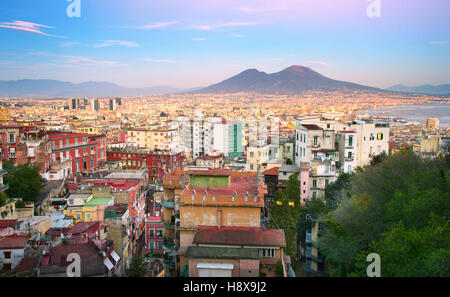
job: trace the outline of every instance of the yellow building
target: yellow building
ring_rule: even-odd
[[[81,222],[102,221],[104,220],[104,211],[106,207],[113,204],[113,199],[110,197],[96,197],[98,198],[93,198],[88,201],[81,206],[80,205],[74,206],[69,206],[65,211],[64,209],[64,214],[68,216],[73,217],[75,223]]]
[[[144,128],[132,128],[127,131],[127,140],[131,145],[143,148],[147,148],[153,150],[157,149],[162,150],[168,150],[170,147],[170,145],[176,136],[176,129],[166,129]]]
[[[7,121],[8,119],[8,110],[2,107],[0,107],[0,121]]]

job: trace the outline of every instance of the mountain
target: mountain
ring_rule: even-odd
[[[252,92],[268,94],[295,94],[310,90],[324,91],[345,90],[351,91],[358,90],[366,90],[386,92],[387,91],[375,88],[342,81],[334,80],[326,77],[308,67],[294,65],[276,73],[269,74],[253,69],[249,69],[244,71],[239,74],[221,82],[193,92],[191,93],[225,93],[248,92]]]
[[[450,94],[450,84],[443,84],[435,86],[433,85],[410,86],[406,86],[399,84],[391,87],[386,90],[399,92],[418,93],[422,94],[439,95],[443,95]]]
[[[176,93],[182,91],[182,90],[166,86],[158,86],[146,88],[129,88],[121,87],[115,84],[106,82],[93,82],[93,81],[76,84],[68,82],[64,82],[55,80],[51,80],[37,79],[39,80],[23,79],[25,80],[9,81],[0,81],[0,97],[99,97],[122,96],[132,96],[157,94]]]

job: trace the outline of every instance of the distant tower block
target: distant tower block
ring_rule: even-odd
[[[427,118],[426,121],[426,127],[429,129],[433,129],[437,130],[439,127],[439,119],[437,118]]]
[[[91,110],[94,111],[99,111],[99,100],[97,99],[92,99],[91,102]]]
[[[79,99],[74,98],[70,98],[69,101],[69,109],[71,110],[75,110],[79,109]]]

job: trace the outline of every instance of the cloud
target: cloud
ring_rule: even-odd
[[[435,41],[429,43],[432,45],[437,45],[450,44],[450,40],[445,40],[447,41]]]
[[[94,47],[99,48],[114,46],[118,46],[133,47],[138,47],[139,45],[138,43],[126,41],[116,40],[105,40],[103,43],[94,45]]]
[[[216,29],[221,28],[241,27],[244,26],[252,26],[259,25],[262,23],[254,22],[221,22],[223,23],[219,23],[207,25],[194,25],[190,28],[197,30],[207,31]]]
[[[203,41],[207,39],[203,38],[194,38],[191,40],[196,41]]]
[[[151,24],[144,25],[138,26],[117,26],[118,28],[131,29],[137,29],[146,30],[162,28],[179,23],[178,21],[169,21],[167,22],[162,22]]]
[[[313,67],[327,67],[331,65],[327,63],[322,61],[309,61],[305,63],[308,64],[306,65]]]
[[[59,36],[52,35],[42,31],[41,28],[46,28],[55,29],[55,27],[34,23],[22,21],[16,21],[18,20],[11,22],[1,22],[0,24],[0,28],[3,28],[15,30],[28,32],[41,35],[48,36],[57,37]]]
[[[98,60],[87,57],[81,56],[76,56],[57,54],[41,52],[35,52],[30,55],[40,56],[44,56],[58,58],[61,60],[55,63],[61,67],[84,66],[104,66],[113,67],[124,66],[128,66],[127,64],[123,64],[116,61]]]
[[[145,61],[159,63],[177,63],[177,61],[166,59],[160,59],[148,58],[144,58]]]

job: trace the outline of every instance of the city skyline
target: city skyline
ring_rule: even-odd
[[[107,81],[126,87],[147,87],[165,85],[183,89],[206,86],[221,81],[249,68],[272,73],[293,65],[307,66],[330,78],[386,89],[394,84],[415,85],[448,83],[450,64],[448,57],[450,49],[450,21],[446,16],[450,3],[442,1],[380,1],[380,17],[369,17],[367,10],[372,3],[361,0],[347,1],[343,4],[328,0],[317,3],[310,1],[217,1],[213,3],[178,1],[167,3],[138,1],[128,4],[99,0],[94,3],[81,0],[80,18],[67,16],[67,7],[72,3],[65,1],[19,1],[2,1],[0,15],[0,38],[4,41],[0,53],[0,80],[37,79],[53,79],[78,83],[88,81]]]

